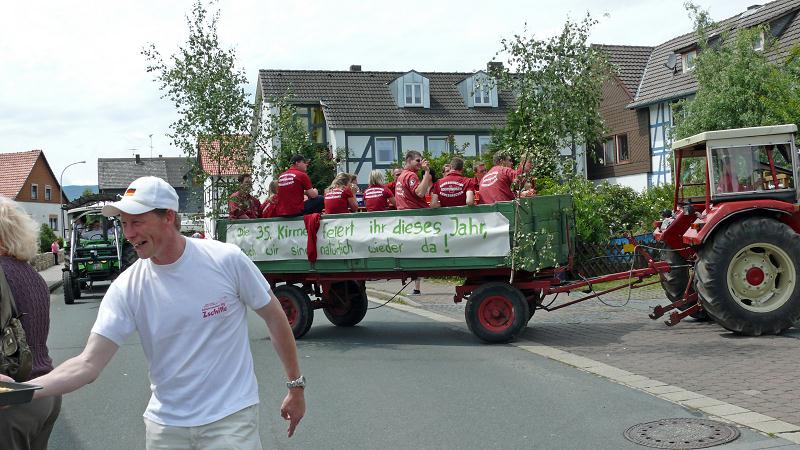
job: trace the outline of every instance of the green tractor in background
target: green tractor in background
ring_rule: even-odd
[[[65,250],[65,262],[62,273],[65,304],[73,304],[75,300],[80,298],[84,289],[91,289],[95,281],[111,281],[136,261],[137,257],[134,249],[124,238],[121,225],[117,217],[104,217],[101,212],[105,203],[118,200],[117,195],[95,194],[81,197],[62,207],[66,211],[67,217],[66,222],[69,226]]]

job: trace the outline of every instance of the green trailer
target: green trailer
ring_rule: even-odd
[[[286,313],[296,338],[303,336],[311,327],[314,309],[322,309],[329,320],[337,326],[354,326],[362,320],[368,310],[364,281],[439,276],[457,276],[465,279],[464,284],[456,288],[455,302],[467,299],[466,317],[469,328],[480,338],[489,342],[508,342],[524,329],[533,313],[541,304],[543,290],[562,283],[569,267],[574,246],[574,215],[571,196],[556,195],[529,198],[489,205],[331,215],[288,218],[218,221],[219,240],[237,245],[253,260],[272,286]],[[315,239],[309,239],[310,229]]]

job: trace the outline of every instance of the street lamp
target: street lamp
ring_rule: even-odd
[[[64,208],[63,210],[64,202],[63,175],[67,168],[74,165],[86,163],[85,159],[84,161],[80,161],[69,164],[62,170],[59,181],[60,194],[61,216],[62,235],[62,239],[67,239],[65,234],[66,230],[66,226],[64,216]]]

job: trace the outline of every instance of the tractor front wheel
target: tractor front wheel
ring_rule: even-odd
[[[64,301],[66,305],[74,304],[75,297],[74,296],[74,284],[72,279],[71,272],[67,271],[62,271],[62,287],[64,294]]]
[[[520,290],[504,282],[489,282],[478,287],[469,297],[465,310],[465,315],[467,324],[472,333],[482,340],[489,343],[503,343],[512,341],[524,330],[530,317],[528,304],[525,297]]]
[[[787,225],[774,219],[759,217],[752,217],[735,222],[722,229],[699,250],[696,268],[696,286],[703,308],[724,328],[743,335],[756,336],[763,334],[777,334],[790,327],[800,318],[800,281],[798,277],[800,269],[800,236]]]
[[[668,299],[672,302],[682,299],[688,286],[688,293],[691,294],[695,292],[694,286],[689,286],[690,272],[689,263],[676,251],[665,245],[664,249],[661,250],[661,260],[667,262],[670,266],[670,272],[661,274],[661,284]],[[706,321],[711,320],[705,310],[701,310],[690,315],[698,321]],[[686,305],[679,308],[682,310],[688,309],[691,305]]]
[[[301,289],[296,286],[289,284],[285,284],[275,288],[273,291],[280,303],[286,315],[293,332],[294,337],[298,339],[307,333],[312,324],[314,312],[310,299]]]

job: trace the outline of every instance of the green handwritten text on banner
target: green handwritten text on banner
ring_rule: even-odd
[[[356,215],[322,219],[317,235],[318,259],[355,259],[384,257],[401,258],[503,257],[507,255],[510,248],[508,219],[500,213],[492,212],[467,215],[393,216],[360,217]],[[236,244],[255,261],[306,259],[307,237],[303,220],[270,222],[233,223],[227,231],[227,242]]]

